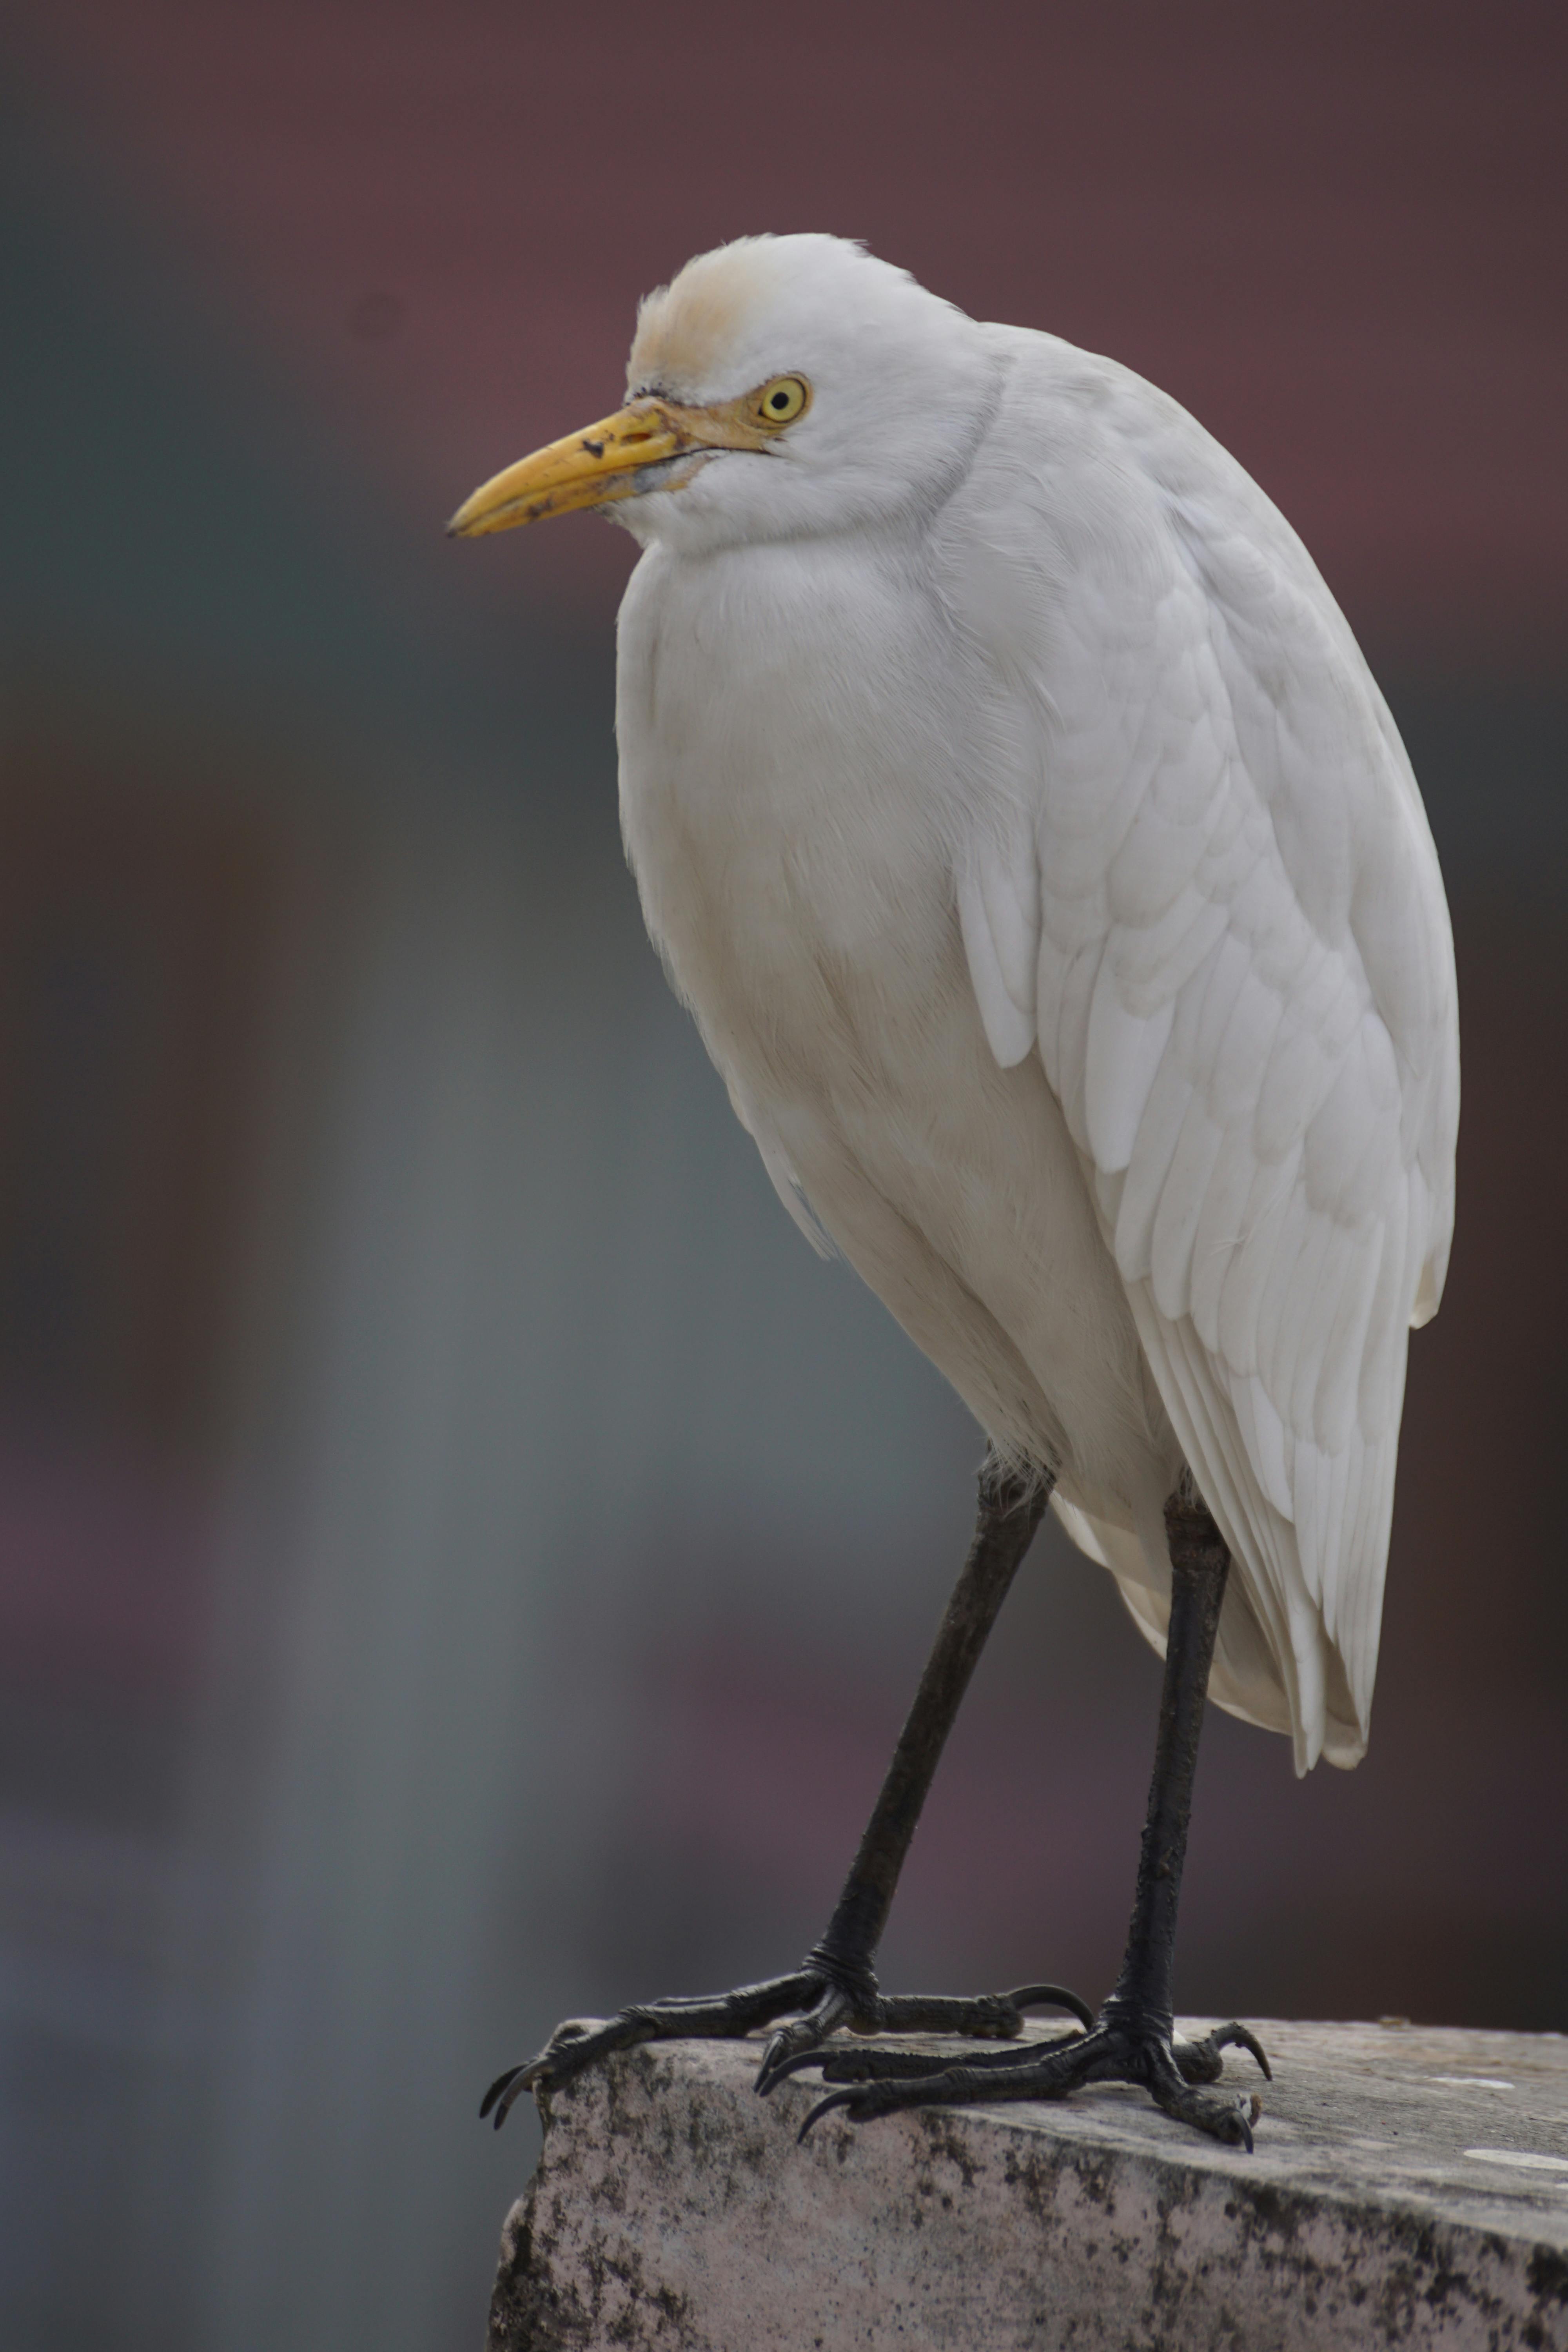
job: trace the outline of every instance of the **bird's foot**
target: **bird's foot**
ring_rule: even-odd
[[[1002,1993],[975,1996],[882,1995],[871,1981],[858,1986],[853,1995],[831,1981],[810,2008],[771,2035],[754,2084],[763,2096],[800,2066],[818,2063],[823,2045],[840,2027],[865,2038],[887,2032],[941,2033],[986,2041],[1014,2042],[1022,2032],[1027,2011],[1041,2007],[1066,2009],[1087,2028],[1094,2021],[1089,2007],[1071,1990],[1051,1984],[1029,1985]]]
[[[835,2090],[812,2109],[800,2131],[802,2140],[822,2116],[839,2109],[854,2123],[919,2106],[1058,2098],[1092,2083],[1127,2083],[1142,2086],[1163,2112],[1227,2144],[1253,2148],[1252,2126],[1262,2108],[1257,2094],[1232,2101],[1208,2095],[1202,2088],[1221,2077],[1225,2047],[1246,2048],[1268,2080],[1272,2075],[1265,2052],[1248,2029],[1232,2021],[1194,2042],[1176,2040],[1167,2020],[1108,2011],[1086,2031],[1042,2042],[962,2058],[888,2050],[803,2053],[774,2069],[774,2082],[805,2065],[820,2064],[823,2082],[851,2086]]]
[[[1043,2005],[1067,2009],[1090,2027],[1093,2014],[1075,1994],[1052,1985],[1026,1986],[1009,1993],[963,1997],[882,1995],[869,1969],[849,1971],[814,1954],[793,1974],[714,1996],[668,2000],[628,2007],[603,2023],[563,2022],[532,2060],[500,2075],[487,2093],[479,2112],[500,2128],[514,2103],[527,2089],[557,2090],[599,2060],[619,2051],[657,2040],[737,2039],[788,2015],[763,2052],[755,2086],[763,2095],[800,2064],[816,2063],[825,2042],[842,2028],[867,2037],[885,2032],[948,2033],[985,2040],[1014,2040],[1023,2030],[1026,2011]]]
[[[791,2011],[807,2011],[819,2001],[826,1989],[822,1976],[805,1969],[789,1975],[714,1996],[667,2000],[630,2006],[596,2025],[570,2019],[557,2027],[545,2045],[531,2060],[501,2074],[487,2092],[480,2109],[481,2119],[492,2114],[499,2130],[516,2100],[527,2090],[556,2091],[598,2061],[619,2051],[660,2039],[736,2039]]]

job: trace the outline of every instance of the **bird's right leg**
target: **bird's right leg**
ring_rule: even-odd
[[[738,2038],[779,2018],[791,2018],[767,2043],[756,2086],[765,2093],[794,2062],[843,2027],[865,2034],[885,2031],[943,2032],[1008,2041],[1018,2035],[1029,2006],[1065,2007],[1089,2027],[1093,2014],[1075,1995],[1047,1984],[973,1998],[882,1995],[873,1967],[903,1864],[947,1738],[987,1637],[1042,1517],[1053,1483],[1048,1475],[1017,1475],[989,1454],[981,1473],[975,1532],[879,1797],[826,1931],[795,1972],[724,1994],[635,2005],[598,2026],[564,2023],[530,2063],[506,2072],[488,2092],[480,2115],[494,2113],[497,2128],[523,2090],[557,2088],[603,2055],[657,2039]]]

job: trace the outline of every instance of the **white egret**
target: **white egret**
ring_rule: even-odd
[[[1058,2095],[1094,2079],[1140,2082],[1171,2115],[1250,2147],[1248,2110],[1208,2093],[1228,2042],[1264,2055],[1240,2025],[1191,2045],[1173,2037],[1171,1961],[1203,1696],[1293,1739],[1297,1768],[1357,1762],[1368,1738],[1409,1329],[1436,1309],[1451,1237],[1458,1077],[1452,938],[1433,843],[1401,740],[1349,628],[1297,536],[1240,467],[1173,401],[1121,366],[1037,331],[978,323],[851,243],[816,235],[745,239],[695,259],[641,306],[625,408],[498,475],[453,520],[469,536],[577,508],[605,507],[644,546],[620,612],[617,717],[624,832],[650,932],[792,1215],[843,1252],[963,1396],[991,1439],[975,1540],[874,1815],[826,1935],[793,1974],[724,1996],[638,2007],[593,2031],[569,2026],[490,2094],[499,2122],[523,2086],[559,2084],[603,2052],[655,2036],[736,2033],[778,2020],[758,2084],[816,2063],[853,2118],[941,2101]],[[915,1820],[970,1671],[1048,1496],[1076,1542],[1113,1574],[1138,1627],[1167,1660],[1153,1780],[1122,1976],[1099,2015],[1053,1987],[968,2000],[883,1996],[872,1963]],[[838,2026],[1016,2037],[1030,2001],[1076,2010],[1081,2029],[963,2061],[826,2042]]]

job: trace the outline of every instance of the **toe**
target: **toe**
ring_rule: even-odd
[[[861,2120],[860,2109],[866,2095],[852,2089],[834,2093],[820,2100],[810,2109],[797,2134],[797,2146],[802,2145],[818,2122],[830,2112],[839,2108],[848,2112],[850,2120]]]
[[[1209,2039],[1216,2049],[1236,2046],[1245,2050],[1252,2056],[1266,2079],[1273,2081],[1271,2067],[1264,2048],[1250,2030],[1237,2021],[1233,2021],[1215,2031]]]
[[[1013,2008],[1021,2012],[1033,2008],[1048,2007],[1065,2010],[1075,2016],[1087,2032],[1095,2027],[1096,2012],[1079,1996],[1069,1989],[1053,1984],[1040,1984],[1018,1988],[1003,1997]]]
[[[1233,2020],[1195,2042],[1174,2042],[1172,2053],[1181,2075],[1189,2084],[1212,2084],[1219,2079],[1224,2070],[1223,2049],[1235,2046],[1250,2053],[1267,2080],[1272,2080],[1271,2069],[1265,2050],[1250,2030]]]
[[[479,2111],[480,2121],[487,2118],[497,2103],[524,2071],[522,2067],[511,2067],[501,2074],[491,2084],[485,2095]],[[501,2118],[498,2117],[498,2129]]]
[[[779,2027],[770,2038],[753,2085],[760,2095],[764,2096],[801,2063],[810,2063],[824,2042],[856,2016],[856,2007],[847,1995],[837,1987],[830,1985],[805,2015]]]

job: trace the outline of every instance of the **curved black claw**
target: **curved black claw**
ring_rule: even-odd
[[[1210,2097],[1192,2087],[1172,2050],[1162,2049],[1149,2052],[1150,2063],[1145,2081],[1151,2095],[1163,2112],[1229,2145],[1243,2147],[1249,2155],[1255,2151],[1252,2127],[1263,2107],[1257,2093],[1229,2100]]]
[[[826,2056],[823,2046],[840,2025],[862,2035],[886,2032],[939,2033],[979,2040],[1014,2042],[1022,2032],[1028,2009],[1050,2006],[1068,2010],[1088,2029],[1094,2024],[1094,2014],[1078,1995],[1064,1988],[1047,1984],[1021,1987],[1010,1992],[970,1997],[930,1995],[880,1996],[855,2000],[827,1992],[810,2013],[780,2029],[771,2039],[754,2084],[759,2095],[767,2095],[781,2082],[805,2067],[822,2064],[826,2079],[858,2079],[827,2071],[838,2062]]]
[[[1232,2102],[1204,2095],[1194,2083],[1214,2081],[1221,2070],[1220,2049],[1234,2043],[1247,2048],[1268,2069],[1259,2047],[1244,2027],[1228,2025],[1197,2044],[1173,2046],[1169,2028],[1155,2021],[1121,2020],[1048,2042],[961,2058],[889,2051],[837,2052],[823,2064],[823,2079],[848,2086],[834,2090],[810,2110],[797,2136],[802,2142],[824,2116],[841,2110],[855,2124],[920,2106],[1062,2097],[1093,2082],[1123,2082],[1143,2086],[1163,2112],[1229,2145],[1253,2149],[1252,2126],[1262,2109],[1257,2095]],[[1181,2062],[1198,2061],[1192,2076]]]
[[[489,2089],[480,2108],[481,2120],[494,2111],[494,2126],[499,2130],[517,2099],[529,2088],[558,2089],[602,2057],[658,2039],[737,2039],[788,2011],[805,2007],[822,1990],[822,1979],[815,1973],[801,1972],[717,1996],[671,2000],[628,2007],[604,2023],[566,2021],[531,2060],[503,2074]]]
[[[829,1984],[814,2005],[801,2016],[778,2028],[770,2038],[752,2085],[760,2095],[766,2096],[775,2084],[801,2064],[813,2063],[824,2042],[844,2025],[864,2033],[879,2030],[872,2015],[838,1986]]]
[[[1173,2057],[1184,2081],[1189,2084],[1207,2084],[1218,2080],[1223,2070],[1222,2050],[1229,2045],[1243,2048],[1254,2058],[1266,2080],[1273,2081],[1270,2064],[1264,2048],[1248,2028],[1233,2020],[1195,2042],[1173,2042]]]

